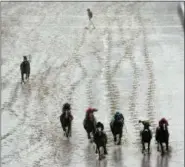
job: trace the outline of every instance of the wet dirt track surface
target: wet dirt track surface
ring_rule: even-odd
[[[1,136],[2,150],[2,167],[68,167],[93,167],[97,166],[106,167],[180,167],[184,166],[184,104],[184,86],[184,32],[177,11],[177,2],[164,3],[130,2],[90,2],[86,3],[76,2],[61,3],[45,2],[1,2],[2,30],[2,102],[1,106],[2,122],[2,132]],[[163,157],[157,152],[153,134],[151,155],[142,156],[139,133],[141,128],[137,121],[142,117],[150,118],[153,131],[162,115],[169,118],[170,128],[170,154]],[[108,153],[107,158],[99,162],[95,153],[93,144],[89,143],[82,124],[86,109],[89,105],[100,109],[95,115],[99,121],[104,122],[105,130],[108,135]],[[59,120],[62,104],[67,101],[71,103],[74,117],[72,133],[72,137],[68,142],[63,135]],[[123,142],[121,146],[114,146],[113,138],[109,128],[109,123],[115,111],[121,111],[125,117],[125,125],[123,133]],[[31,76],[29,82],[24,85],[20,85],[20,74],[19,67],[22,56],[31,54]],[[97,29],[84,29],[88,24],[86,13],[87,8],[92,9],[94,15],[93,22]]]

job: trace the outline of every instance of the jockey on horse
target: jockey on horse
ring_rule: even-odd
[[[71,123],[73,119],[73,117],[71,113],[71,107],[69,103],[65,103],[63,106],[62,111],[62,113],[60,117],[60,121],[64,132],[66,133],[66,127],[68,127],[68,131],[66,135],[68,137],[69,134],[71,137]]]
[[[139,120],[139,123],[142,123],[144,127],[144,129],[140,132],[142,147],[142,153],[145,153],[145,143],[148,143],[148,153],[150,153],[150,144],[152,137],[152,133],[149,127],[150,127],[150,122],[147,120],[142,120],[144,121]]]
[[[159,144],[161,147],[161,154],[163,155],[164,153],[163,144],[161,143],[165,143],[166,145],[166,149],[168,152],[169,139],[168,124],[169,126],[167,119],[163,118],[159,121],[159,125],[156,129],[156,136],[155,136],[158,146],[157,144],[157,149],[159,152]]]
[[[98,153],[98,151],[100,156],[100,149],[101,145],[104,149],[104,154],[108,154],[107,151],[106,145],[107,143],[107,136],[105,132],[104,131],[104,125],[100,122],[99,121],[96,125],[96,131],[94,137],[94,141],[97,147],[96,149],[96,153]]]
[[[144,121],[139,120],[139,123],[142,123],[144,127],[145,128],[142,130],[148,129],[146,130],[151,130],[149,129],[150,125],[150,122],[147,120],[142,120]]]
[[[71,113],[71,107],[69,103],[65,103],[63,106],[62,111],[62,115],[63,117],[66,113],[67,111],[69,113],[69,117],[72,121],[73,119],[73,115]]]
[[[162,118],[159,122],[159,129],[162,125],[163,127],[163,124],[165,124],[167,128],[169,126],[168,122],[166,118]]]
[[[94,117],[94,112],[98,111],[97,109],[93,108],[88,108],[86,111],[85,119],[84,119],[83,123],[84,127],[88,134],[88,139],[92,138],[90,136],[90,132],[92,132],[94,136],[96,128],[96,121],[97,123],[95,116]]]
[[[117,121],[122,121],[120,122],[124,123],[124,117],[122,113],[118,112],[116,112],[113,117],[111,122],[111,126],[113,126],[114,122]]]
[[[149,120],[142,120],[144,121],[139,120],[139,123],[142,123],[144,127],[143,129],[140,133],[140,135],[141,135],[143,131],[147,130],[151,133],[150,134],[152,133],[149,127],[151,126]]]
[[[94,115],[94,112],[99,111],[97,109],[93,108],[89,108],[86,110],[86,114],[85,118],[86,120],[90,120],[94,122],[95,124],[96,127],[96,119]]]
[[[124,117],[122,113],[118,112],[116,112],[113,117],[113,118],[110,123],[110,127],[114,138],[114,142],[118,141],[117,140],[117,135],[119,135],[119,140],[117,144],[119,144],[117,145],[121,144],[122,133],[124,122]]]

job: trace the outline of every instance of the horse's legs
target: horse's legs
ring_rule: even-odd
[[[101,159],[101,155],[99,146],[97,145],[98,154],[99,156],[99,161]]]
[[[150,142],[152,141],[149,141],[148,144],[148,153],[150,153]]]
[[[121,143],[122,135],[122,129],[119,135],[119,140],[118,145],[122,144]]]
[[[103,146],[104,150],[104,154],[108,154],[107,150],[106,145]]]
[[[90,132],[87,132],[88,138],[89,139],[91,139]]]
[[[143,140],[142,142],[142,153],[144,153],[145,149],[145,144]]]
[[[159,151],[159,141],[157,141],[157,151]]]
[[[70,122],[68,128],[68,132],[70,137],[72,135],[71,130],[71,122]]]
[[[65,133],[66,131],[65,126],[62,124],[62,128]]]
[[[118,141],[119,139],[118,144],[119,146],[121,143],[121,135],[119,133],[119,138]]]
[[[118,141],[117,140],[116,134],[114,134],[114,142]]]
[[[21,73],[21,79],[23,83],[24,81],[24,73]]]
[[[166,145],[166,149],[168,152],[169,148],[169,143],[167,139]]]
[[[26,73],[26,80],[30,79],[29,78],[29,73]]]
[[[161,155],[165,154],[164,153],[164,150],[162,142],[160,142],[161,150]]]
[[[98,149],[96,144],[96,149],[95,153],[97,154],[98,153]]]

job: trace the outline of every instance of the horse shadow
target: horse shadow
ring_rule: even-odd
[[[124,166],[123,161],[124,163],[123,157],[122,148],[120,147],[116,147],[113,149],[112,156],[113,154],[112,158],[114,162],[116,167],[123,167]]]
[[[93,142],[93,145],[92,143],[88,143],[88,144],[85,150],[84,149],[85,153],[86,157],[85,156],[86,166],[91,167],[107,167],[107,162],[106,158],[102,160],[99,160],[98,158],[98,154],[95,154],[95,148],[96,148]]]
[[[158,155],[157,158],[157,160],[156,167],[169,167],[169,156],[167,155],[162,156]]]
[[[143,156],[142,163],[141,162],[141,167],[151,167],[150,156],[151,155],[145,155],[147,156]]]

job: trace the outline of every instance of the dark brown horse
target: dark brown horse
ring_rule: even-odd
[[[166,125],[164,124],[161,125],[161,126],[156,129],[156,136],[155,136],[158,146],[157,148],[159,152],[159,144],[161,147],[161,153],[163,156],[164,152],[163,143],[167,144],[166,145],[166,151],[168,151],[169,141],[169,133]]]

